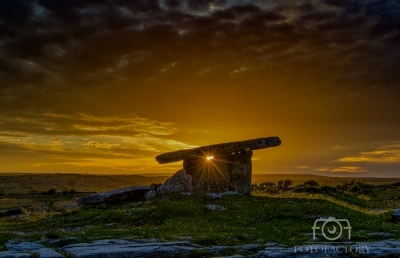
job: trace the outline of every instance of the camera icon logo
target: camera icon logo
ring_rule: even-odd
[[[336,240],[341,237],[343,233],[343,229],[347,230],[348,232],[348,238],[350,241],[351,235],[351,227],[349,221],[346,219],[337,219],[333,217],[328,217],[330,218],[322,218],[316,219],[312,228],[313,230],[313,238],[315,241],[316,237],[316,230],[320,230],[324,238],[330,241],[332,241]]]

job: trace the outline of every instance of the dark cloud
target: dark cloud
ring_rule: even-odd
[[[98,123],[80,118],[78,113],[134,117],[151,117],[150,121],[162,121],[161,116],[177,119],[188,117],[193,120],[202,120],[190,114],[211,110],[210,115],[201,121],[218,121],[232,110],[240,106],[246,120],[256,110],[286,110],[280,116],[293,121],[317,121],[325,123],[332,120],[341,125],[354,122],[367,124],[372,118],[378,126],[399,125],[398,103],[400,74],[397,69],[400,53],[400,2],[387,0],[345,1],[331,0],[311,1],[234,1],[212,0],[193,1],[155,0],[125,1],[121,0],[61,1],[39,0],[35,1],[0,1],[0,116],[2,136],[39,134],[44,135],[84,135],[89,132],[72,126],[76,124],[100,128],[115,127],[114,129],[91,131],[90,135],[126,135],[138,133],[131,128],[127,130],[117,127],[129,122],[120,120],[117,124]],[[60,120],[46,114],[66,115]]]
[[[317,62],[321,60],[310,60],[309,53],[352,55],[348,50],[366,40],[377,40],[376,44],[370,43],[376,53],[380,52],[380,56],[373,55],[369,52],[364,52],[370,64],[353,62],[354,67],[361,66],[367,70],[381,64],[382,55],[391,57],[399,54],[396,42],[399,37],[399,5],[391,1],[339,1],[329,0],[314,4],[304,3],[269,8],[254,4],[228,6],[224,1],[187,1],[188,8],[177,11],[162,10],[157,1],[96,1],[86,2],[65,0],[58,2],[44,0],[36,2],[18,2],[8,3],[2,2],[3,22],[4,31],[14,30],[14,34],[2,43],[4,47],[1,64],[8,77],[14,77],[16,86],[26,80],[18,80],[21,68],[15,68],[15,58],[36,63],[41,68],[35,73],[31,73],[32,81],[37,81],[41,72],[42,77],[47,77],[49,73],[75,83],[85,83],[85,79],[96,73],[98,79],[108,77],[106,70],[115,70],[123,56],[129,56],[135,51],[148,52],[158,58],[151,63],[156,70],[161,68],[163,61],[168,62],[176,57],[187,59],[200,57],[209,57],[211,62],[219,58],[218,53],[234,52],[234,59],[243,60],[245,54],[248,61],[258,62],[260,55],[249,56],[247,49],[272,49],[276,51],[280,45],[280,51],[275,54],[285,58],[285,51],[301,47],[304,54],[297,62]],[[201,10],[208,13],[211,5],[220,6],[215,12],[201,16],[185,13],[184,10]],[[175,9],[181,5],[172,1],[165,1],[166,5]],[[78,70],[83,75],[78,78],[74,75]],[[342,45],[341,49],[337,49],[333,44]],[[333,6],[335,9],[326,9],[325,6]],[[331,63],[341,61],[333,58]],[[264,63],[263,67],[268,68],[268,63]],[[352,71],[339,71],[343,73]],[[120,72],[113,75],[119,76]]]

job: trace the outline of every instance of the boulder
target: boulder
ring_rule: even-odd
[[[395,208],[397,209],[394,209],[391,217],[393,222],[396,223],[400,223],[400,208]]]
[[[134,201],[140,201],[145,200],[145,197],[148,191],[153,189],[149,186],[131,186],[133,187],[122,188],[97,194],[93,194],[81,197],[77,201],[79,205],[95,204],[104,202],[108,203],[112,203],[129,200]]]
[[[157,188],[157,193],[158,195],[162,195],[175,192],[191,192],[193,191],[192,180],[192,176],[187,174],[185,169],[182,169],[174,174],[172,177],[167,179],[166,182]]]

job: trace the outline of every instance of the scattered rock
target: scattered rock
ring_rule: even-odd
[[[157,195],[157,194],[156,190],[151,190],[147,192],[145,196],[146,201],[147,200],[155,198]]]
[[[156,243],[159,241],[155,238],[147,238],[145,239],[136,239],[135,241],[139,243]]]
[[[180,240],[187,241],[193,240],[193,237],[189,236],[176,236],[176,238]]]
[[[391,240],[385,240],[372,242],[368,242],[358,243],[351,246],[355,248],[362,246],[366,246],[368,249],[368,256],[376,257],[380,257],[391,254],[394,258],[394,255],[400,255],[400,241],[398,241],[394,239],[389,239]]]
[[[93,194],[79,198],[77,202],[80,205],[94,204],[106,202],[107,203],[112,203],[129,200],[134,201],[139,201],[144,200],[146,195],[148,191],[153,189],[149,186],[131,186],[133,187],[122,188],[97,194]]]
[[[261,244],[249,244],[241,246],[217,246],[205,247],[185,241],[163,242],[158,242],[157,239],[152,238],[150,239],[135,239],[131,240],[121,239],[101,240],[90,243],[82,243],[69,245],[59,249],[66,255],[76,258],[102,258],[106,257],[110,258],[129,257],[176,257],[180,256],[189,257],[196,254],[200,251],[215,257],[229,250],[234,250],[234,254],[230,256],[219,256],[220,258],[225,257],[229,257],[233,258],[246,256],[252,258],[282,258],[286,257],[299,258],[348,258],[351,253],[365,257],[383,257],[389,255],[400,255],[400,241],[392,239],[372,242],[359,243],[344,246],[328,244],[309,244],[301,246],[289,247],[276,243],[267,243],[263,245],[264,249],[259,251]],[[4,252],[0,252],[0,257],[5,258],[27,258],[32,256],[42,258],[62,258],[63,256],[57,252],[38,243],[32,243],[16,239],[10,241],[5,244],[8,250]],[[345,249],[346,247],[347,253],[343,253]]]
[[[391,217],[393,222],[396,223],[400,223],[400,208],[396,208],[396,210],[395,208]]]
[[[206,208],[212,211],[219,210],[226,210],[226,208],[218,205],[209,205],[205,206],[208,207]]]
[[[37,243],[27,242],[23,240],[18,239],[15,239],[8,241],[5,245],[10,252],[7,253],[8,257],[32,257],[31,255],[36,253],[38,257],[43,258],[64,258],[64,256],[62,255],[50,248],[48,248],[42,245]],[[5,255],[0,252],[0,257],[5,257]],[[10,256],[12,252],[14,252],[14,256]],[[30,256],[24,256],[27,252]]]
[[[368,237],[384,237],[389,238],[387,237],[392,237],[393,235],[387,232],[375,232],[367,234]]]
[[[0,217],[7,217],[11,216],[20,215],[24,214],[24,213],[22,209],[12,209],[8,210],[4,210],[0,211]]]
[[[158,243],[147,243],[127,242],[129,241],[114,243],[106,243],[97,241],[89,244],[79,244],[71,245],[61,248],[61,250],[72,255],[75,258],[92,258],[115,257],[172,257],[180,255],[187,256],[196,249],[201,248],[201,246],[185,241]]]
[[[222,195],[236,195],[239,193],[236,191],[226,191],[228,192],[223,192]]]
[[[66,204],[62,205],[63,208],[70,209],[74,209],[79,207],[79,205],[77,204]]]
[[[3,258],[32,258],[32,254],[28,253],[22,253],[11,251],[3,251],[5,252],[0,252],[0,257]]]
[[[210,194],[206,194],[205,197],[210,200],[221,200],[223,197],[222,193],[208,193]]]
[[[187,174],[185,169],[182,169],[174,174],[172,177],[167,179],[165,183],[158,187],[157,192],[157,194],[162,195],[175,192],[192,192],[193,190],[192,182],[192,178],[191,176]]]
[[[254,251],[255,251],[260,248],[260,245],[258,244],[246,244],[248,245],[240,246],[238,248],[243,250],[247,252]]]
[[[161,183],[159,184],[152,183],[150,186],[152,189],[157,191],[158,187],[162,185]]]
[[[42,245],[37,243],[27,242],[24,240],[18,239],[14,239],[5,243],[6,248],[10,251],[28,251],[40,249],[42,248],[46,248],[46,247]]]
[[[89,228],[89,226],[85,226],[81,227],[72,227],[58,230],[61,232],[66,233],[73,233],[85,230]]]
[[[194,194],[191,192],[181,192],[182,195],[188,196],[192,196]]]

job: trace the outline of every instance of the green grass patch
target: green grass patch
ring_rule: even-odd
[[[104,204],[85,206],[75,210],[54,209],[44,212],[30,212],[24,217],[0,218],[1,231],[0,236],[0,245],[15,237],[36,240],[43,238],[52,239],[64,239],[72,236],[77,237],[79,242],[87,242],[100,239],[121,238],[156,238],[160,240],[177,240],[179,236],[189,236],[193,238],[193,242],[204,246],[219,245],[226,245],[230,246],[242,244],[276,242],[291,246],[296,245],[309,241],[312,237],[312,227],[316,218],[333,216],[338,219],[348,219],[352,227],[352,241],[367,241],[376,239],[368,237],[368,233],[377,232],[390,232],[394,238],[400,238],[400,224],[393,224],[390,220],[390,213],[382,213],[378,215],[374,215],[344,206],[323,198],[309,198],[302,194],[290,194],[286,192],[279,196],[254,196],[242,195],[224,196],[222,200],[212,201],[204,198],[203,194],[196,194],[192,196],[186,196],[178,194],[141,203],[134,203],[126,202],[113,205]],[[36,201],[51,203],[66,196],[53,195],[37,197]],[[353,204],[365,199],[350,194],[341,198]],[[209,203],[224,206],[226,210],[209,211],[206,207]],[[24,236],[14,234],[11,232],[34,232]]]

